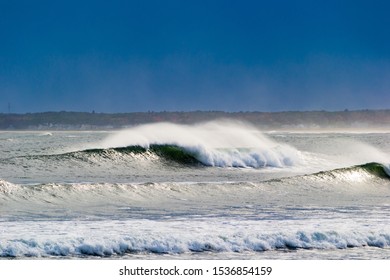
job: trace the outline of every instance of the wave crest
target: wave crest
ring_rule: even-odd
[[[257,168],[269,166],[277,167],[291,166],[301,161],[300,153],[294,148],[287,145],[275,142],[265,136],[255,128],[247,124],[228,122],[215,122],[189,126],[166,123],[161,123],[138,126],[127,130],[121,131],[109,137],[97,146],[104,150],[109,149],[113,149],[117,151],[123,151],[123,149],[133,152],[137,152],[142,148],[141,152],[150,151],[158,156],[180,162],[192,162],[195,160],[206,166],[227,167],[250,167]]]
[[[341,181],[357,181],[362,180],[373,177],[383,179],[390,179],[390,177],[387,172],[386,167],[382,164],[374,162],[344,168],[340,168],[328,171],[323,171],[307,176],[314,176],[319,178],[328,179],[335,179]]]
[[[81,159],[95,158],[97,156],[114,160],[118,158],[118,154],[122,158],[128,156],[134,159],[137,156],[141,155],[145,158],[154,159],[158,158],[167,161],[171,161],[183,164],[201,164],[206,166],[221,167],[250,167],[254,168],[269,167],[281,167],[294,165],[298,156],[296,152],[292,149],[284,147],[278,146],[268,150],[264,150],[248,148],[228,148],[212,149],[202,146],[198,146],[186,147],[169,144],[152,144],[147,147],[137,146],[133,146],[105,149],[94,149],[66,154]]]

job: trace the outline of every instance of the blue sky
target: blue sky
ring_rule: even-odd
[[[270,1],[202,1],[154,0],[132,1],[73,1],[6,1],[0,0],[0,93],[1,97],[0,112],[8,112],[8,103],[14,113],[49,111],[83,111],[112,112],[214,110],[237,111],[330,110],[357,109],[382,109],[390,107],[390,1],[380,1],[305,0],[299,1],[278,0]]]

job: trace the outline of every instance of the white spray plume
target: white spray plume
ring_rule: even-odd
[[[147,148],[151,145],[175,145],[183,148],[194,155],[198,160],[207,165],[213,166],[230,167],[255,167],[255,168],[267,166],[280,167],[292,165],[299,161],[300,157],[297,150],[287,145],[277,143],[269,139],[258,130],[252,126],[248,124],[240,122],[224,121],[215,121],[206,123],[193,125],[181,125],[169,123],[159,123],[142,125],[118,132],[104,140],[99,147],[104,148],[109,148],[133,146],[137,145]]]
[[[345,166],[362,164],[370,162],[377,162],[387,166],[389,162],[387,154],[371,144],[366,143],[353,139],[336,139],[332,141],[331,145],[323,146],[318,147],[322,153],[330,155],[333,161]]]
[[[390,172],[389,155],[377,148],[369,144],[358,141],[348,141],[340,142],[344,145],[337,147],[339,151],[338,159],[346,165],[362,164],[370,162],[375,162],[379,163],[383,165],[386,173],[390,176]]]

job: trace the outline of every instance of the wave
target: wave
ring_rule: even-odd
[[[185,148],[173,145],[152,145],[146,148],[141,146],[136,145],[136,146],[121,147],[117,148],[103,149],[90,149],[64,154],[62,155],[65,157],[70,157],[77,158],[83,160],[89,160],[92,158],[96,159],[98,156],[102,159],[115,161],[119,158],[123,159],[127,157],[128,160],[140,158],[138,157],[141,156],[146,159],[152,160],[155,159],[161,159],[165,161],[170,161],[182,164],[191,165],[197,165],[203,163],[196,158],[196,154],[186,150]]]
[[[23,156],[17,159],[13,158],[0,160],[0,164],[6,164],[10,163],[14,166],[22,165],[34,168],[35,161],[55,160],[65,167],[69,160],[95,165],[104,165],[108,163],[121,164],[127,167],[132,165],[137,166],[137,161],[141,159],[156,162],[160,160],[164,163],[175,163],[187,165],[201,165],[215,167],[227,167],[254,168],[275,167],[279,168],[290,167],[295,167],[307,170],[320,170],[319,165],[335,166],[335,164],[350,164],[368,161],[382,161],[383,154],[369,147],[349,143],[348,147],[354,146],[350,153],[359,154],[364,150],[364,155],[356,160],[346,161],[342,157],[330,160],[322,154],[313,154],[299,150],[284,143],[280,143],[267,137],[255,128],[247,124],[240,123],[224,122],[223,121],[187,126],[168,123],[161,123],[137,126],[127,130],[115,132],[104,140],[97,143],[87,144],[92,146],[77,147],[73,152],[59,154]],[[375,154],[373,158],[366,154]],[[344,144],[341,149],[346,149]]]
[[[327,171],[323,171],[308,175],[302,176],[310,179],[310,177],[328,181],[354,181],[354,182],[363,180],[371,178],[384,179],[390,179],[390,174],[388,168],[384,165],[380,163],[374,162],[369,163],[331,170]]]
[[[131,146],[113,148],[91,149],[76,151],[60,154],[21,156],[13,158],[3,159],[0,164],[7,164],[18,165],[18,161],[27,162],[39,161],[44,163],[49,160],[53,160],[57,163],[62,163],[68,167],[70,161],[75,161],[89,164],[98,165],[109,163],[114,164],[137,165],[137,161],[141,160],[153,162],[160,161],[163,163],[175,163],[188,166],[231,167],[248,168],[281,167],[291,166],[299,160],[298,154],[293,151],[280,147],[276,147],[270,150],[261,150],[253,148],[227,148],[211,149],[201,146],[196,146],[187,147],[170,144],[152,144],[145,147],[137,145]]]
[[[288,250],[309,249],[328,250],[367,247],[386,248],[390,247],[390,232],[362,232],[312,231],[302,230],[291,233],[286,232],[264,233],[251,233],[245,234],[241,232],[226,234],[196,234],[166,234],[160,233],[156,234],[150,233],[128,233],[123,236],[103,236],[99,237],[77,236],[65,238],[48,237],[44,238],[23,238],[0,241],[0,257],[64,257],[75,257],[92,256],[107,257],[116,255],[137,254],[179,254],[209,252],[221,253],[228,252],[261,252],[275,250]]]
[[[297,158],[297,155],[292,155],[281,148],[277,147],[272,150],[261,150],[249,148],[223,148],[211,150],[201,146],[195,147],[186,147],[169,144],[152,144],[146,147],[137,145],[124,147],[102,149],[90,149],[54,156],[58,158],[75,158],[84,161],[98,160],[96,159],[117,161],[119,159],[135,160],[140,158],[152,160],[160,159],[166,162],[173,162],[188,165],[200,165],[216,167],[250,167],[254,168],[271,167],[280,167],[293,165]]]
[[[342,190],[346,192],[359,189],[367,193],[371,193],[374,187],[384,187],[376,190],[387,193],[390,179],[386,166],[374,162],[365,164],[304,175],[254,181],[204,182],[161,182],[127,183],[55,183],[28,185],[18,185],[0,179],[0,201],[7,201],[11,203],[19,203],[24,207],[31,203],[39,203],[45,205],[71,205],[102,204],[114,201],[119,205],[128,204],[132,201],[156,203],[165,199],[171,202],[186,199],[195,200],[201,198],[205,202],[209,196],[212,199],[223,199],[227,197],[236,197],[237,203],[244,196],[251,200],[261,199],[263,195],[265,200],[270,195],[276,196],[275,190],[289,191],[290,195],[294,193],[313,191],[313,197],[323,190],[336,192]],[[175,157],[187,163],[198,161],[181,151],[176,151],[174,147],[162,147],[163,153],[173,153],[168,156]],[[123,149],[123,153],[148,153],[142,148],[132,148]],[[84,152],[93,154],[108,153],[104,150],[91,151]]]
[[[130,147],[131,150],[135,147],[141,147],[161,154],[161,149],[168,147],[174,147],[182,152],[188,157],[192,157],[201,163],[207,166],[228,167],[251,167],[258,168],[267,166],[278,167],[290,166],[300,162],[301,159],[300,154],[296,149],[285,144],[278,143],[269,139],[254,127],[247,124],[234,122],[220,121],[216,121],[207,123],[189,126],[166,123],[151,124],[138,126],[127,130],[121,131],[109,137],[97,145],[102,149],[124,147]],[[172,159],[177,159],[175,155]]]

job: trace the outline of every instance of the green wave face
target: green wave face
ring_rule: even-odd
[[[386,171],[385,166],[379,163],[374,162],[349,167],[334,169],[332,170],[322,171],[312,174],[304,175],[303,177],[314,177],[322,179],[329,181],[354,181],[358,178],[368,178],[367,176],[376,178],[381,179],[390,180],[390,175]]]
[[[369,163],[357,166],[363,169],[377,177],[381,178],[390,179],[390,177],[385,168],[382,164],[374,162],[370,162],[372,163]]]
[[[124,147],[108,149],[91,149],[83,151],[85,153],[89,155],[96,155],[105,157],[109,156],[110,152],[114,152],[125,155],[134,155],[150,153],[156,155],[160,158],[167,161],[172,161],[180,164],[189,165],[197,165],[202,163],[195,157],[195,155],[189,152],[185,149],[181,147],[174,145],[166,145],[152,144],[149,148],[145,148],[137,145],[133,146]]]
[[[172,145],[151,145],[150,150],[159,156],[167,160],[170,160],[178,163],[185,164],[200,164],[200,161],[197,160],[195,156],[184,149],[178,146]]]

